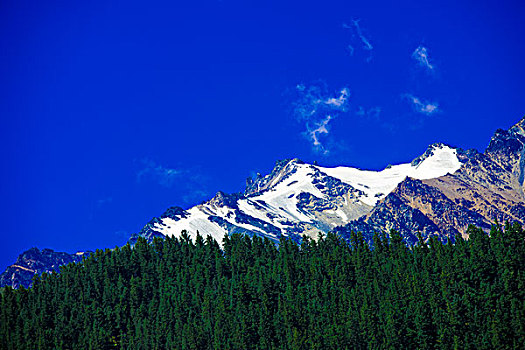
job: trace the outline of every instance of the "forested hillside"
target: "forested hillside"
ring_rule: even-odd
[[[0,308],[0,349],[98,349],[102,348],[171,349],[356,349],[360,348],[423,349],[525,349],[525,236],[522,226],[515,224],[500,228],[494,225],[489,236],[475,227],[469,227],[470,240],[457,239],[455,244],[443,244],[433,239],[408,249],[397,232],[391,232],[390,237],[376,235],[373,250],[359,235],[353,234],[349,245],[333,233],[316,241],[305,239],[300,246],[283,238],[278,246],[266,239],[241,235],[225,237],[222,251],[216,241],[198,236],[194,243],[185,233],[181,238],[156,239],[150,245],[141,237],[135,245],[97,252],[81,263],[66,265],[60,274],[42,275],[31,289],[12,290],[9,286],[1,291]]]

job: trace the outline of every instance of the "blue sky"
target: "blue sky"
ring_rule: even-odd
[[[428,144],[438,141],[465,148],[484,149],[496,128],[508,128],[524,116],[525,4],[521,1],[315,1],[248,2],[244,1],[161,2],[109,1],[76,2],[66,1],[6,1],[0,2],[0,150],[2,159],[0,216],[1,222],[0,269],[12,263],[20,252],[33,246],[71,252],[124,244],[131,233],[172,205],[188,207],[211,197],[216,191],[242,192],[247,176],[271,171],[275,160],[295,157],[325,165],[348,165],[378,170],[392,163],[407,162],[424,152]]]

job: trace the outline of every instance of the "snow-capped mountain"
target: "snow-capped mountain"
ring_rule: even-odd
[[[375,232],[398,229],[407,244],[414,244],[419,231],[425,240],[434,235],[443,241],[453,240],[459,235],[465,236],[470,224],[487,229],[497,220],[501,223],[507,221],[525,224],[525,117],[519,122],[508,130],[497,129],[484,153],[473,150],[464,150],[437,143],[429,146],[425,153],[409,163],[390,166],[380,171],[362,170],[350,167],[324,167],[305,163],[297,159],[278,161],[270,174],[247,180],[247,186],[243,193],[227,194],[219,192],[210,200],[186,210],[179,207],[171,207],[161,216],[153,218],[141,231],[130,238],[132,245],[140,235],[151,241],[154,237],[181,236],[183,230],[193,239],[199,231],[204,236],[210,235],[220,243],[225,234],[240,233],[263,236],[275,241],[284,236],[299,242],[304,235],[315,239],[319,233],[334,231],[348,240],[352,231],[361,233],[370,243]],[[81,254],[56,253],[46,249],[40,252],[36,247],[20,255],[19,259],[0,276],[0,285],[25,286],[30,284],[32,275],[54,270],[61,264],[81,260]]]
[[[387,196],[377,204],[369,214],[336,229],[341,235],[346,236],[352,231],[361,232],[369,240],[376,231],[387,231],[392,228],[401,232],[409,245],[417,240],[416,233],[421,232],[424,238],[435,235],[443,241],[450,238],[453,242],[457,235],[465,237],[468,226],[472,224],[487,230],[497,221],[502,224],[507,221],[525,224],[525,117],[508,130],[497,129],[484,153],[473,150],[458,150],[457,155],[462,165],[456,172],[440,177],[424,179],[406,178]]]
[[[305,235],[315,239],[319,233],[335,231],[348,238],[351,230],[362,232],[367,240],[371,241],[374,232],[387,231],[393,228],[401,232],[408,244],[415,242],[419,231],[425,239],[436,235],[443,241],[465,234],[470,223],[488,229],[495,220],[525,222],[524,168],[525,164],[525,118],[508,130],[497,130],[485,153],[455,148],[439,143],[429,146],[425,153],[409,163],[390,166],[379,172],[348,167],[329,168],[305,163],[297,159],[278,161],[270,174],[248,180],[244,193],[226,194],[219,192],[211,200],[186,210],[176,207],[169,208],[162,216],[152,219],[139,234],[132,236],[131,243],[140,235],[150,239],[156,236],[180,236],[184,230],[193,238],[198,233],[209,235],[221,242],[224,235],[237,232],[267,237],[277,241],[282,235],[298,241]]]
[[[371,171],[348,167],[327,168],[305,163],[297,159],[278,161],[272,173],[248,182],[244,194],[227,195],[221,192],[209,201],[186,210],[175,208],[149,223],[141,234],[147,236],[156,235],[179,236],[184,229],[192,238],[199,232],[204,235],[210,235],[220,242],[226,233],[242,232],[251,235],[261,235],[277,241],[283,235],[297,240],[304,235],[314,238],[321,232],[326,233],[370,213],[377,203],[387,196],[407,177],[424,180],[435,178],[456,172],[462,164],[457,154],[457,150],[443,144],[432,144],[426,152],[411,163],[390,166],[381,171]]]

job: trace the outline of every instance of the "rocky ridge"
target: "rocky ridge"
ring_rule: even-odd
[[[348,238],[351,231],[361,231],[370,242],[376,231],[386,231],[392,228],[401,232],[408,244],[414,243],[417,239],[414,233],[421,232],[425,240],[434,235],[443,241],[449,239],[453,242],[458,235],[466,238],[467,227],[472,224],[488,230],[495,221],[502,223],[507,221],[525,224],[525,193],[524,189],[525,157],[525,118],[508,130],[497,129],[484,153],[480,153],[475,150],[458,150],[458,158],[463,164],[456,172],[440,177],[422,180],[406,179],[368,214],[335,230]]]
[[[335,231],[348,240],[352,231],[362,232],[365,239],[371,243],[375,232],[387,232],[391,229],[399,230],[407,244],[415,244],[419,232],[425,240],[434,236],[443,242],[466,236],[468,226],[472,224],[488,230],[493,222],[512,221],[525,225],[525,117],[508,130],[498,129],[484,152],[456,148],[440,143],[431,144],[426,151],[410,163],[390,166],[381,171],[370,171],[347,167],[327,168],[292,159],[278,161],[270,174],[247,180],[245,190],[241,193],[227,194],[220,191],[211,199],[191,208],[170,207],[161,215],[152,219],[137,233],[131,236],[129,242],[133,245],[140,236],[152,241],[155,237],[178,236],[185,230],[193,239],[198,233],[209,235],[221,243],[223,235],[237,233],[262,236],[277,242],[283,236],[299,242],[304,235],[316,239],[319,233]],[[70,254],[32,248],[21,255],[0,277],[0,286],[28,287],[34,274],[57,271],[60,265],[81,261],[83,253]]]
[[[46,249],[40,250],[37,248],[32,248],[19,255],[15,263],[7,268],[0,276],[0,288],[8,285],[14,288],[24,287],[27,288],[31,286],[34,275],[40,275],[43,273],[59,272],[61,266],[82,261],[83,257],[94,253],[90,251],[73,253],[57,252],[51,249]]]
[[[381,230],[398,227],[378,220],[378,225],[369,225],[364,219],[373,212],[374,208],[381,206],[383,211],[403,201],[399,198],[392,198],[397,185],[410,176],[421,180],[431,179],[455,172],[462,166],[461,155],[452,147],[442,144],[432,144],[424,154],[411,164],[405,164],[390,166],[382,171],[367,171],[348,167],[326,168],[305,163],[297,159],[278,161],[271,173],[265,176],[258,174],[255,179],[248,179],[244,193],[228,194],[219,192],[210,200],[186,210],[178,208],[174,215],[163,215],[150,221],[139,234],[132,237],[132,243],[139,235],[150,239],[162,235],[178,236],[185,230],[192,238],[198,233],[211,236],[220,242],[225,234],[240,233],[263,236],[275,241],[285,236],[299,242],[304,235],[316,239],[319,233],[325,233],[354,222],[362,231],[371,230]],[[403,203],[409,212],[413,212],[413,217],[425,216],[413,210],[410,205]],[[417,229],[422,225],[407,225],[405,232]],[[439,229],[435,224],[432,233],[437,233]],[[429,225],[423,225],[430,234]],[[363,223],[367,227],[360,227]]]

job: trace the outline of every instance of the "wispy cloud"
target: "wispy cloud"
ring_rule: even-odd
[[[177,179],[177,178],[181,176],[183,172],[180,170],[165,167],[149,159],[142,159],[143,168],[137,173],[137,182],[140,182],[146,179],[152,180],[165,187],[172,187]]]
[[[328,134],[329,132],[327,128],[328,123],[329,123],[332,118],[330,115],[327,115],[325,119],[317,123],[317,127],[309,132],[309,136],[312,141],[313,141],[313,145],[316,147],[322,147],[322,145],[320,141],[319,140],[319,135],[322,134]]]
[[[438,106],[440,105],[436,102],[432,102],[425,100],[423,100],[411,94],[404,94],[403,97],[408,100],[411,104],[414,111],[427,115],[431,115],[439,111]]]
[[[340,95],[337,97],[330,97],[325,100],[324,103],[330,106],[334,107],[334,109],[339,109],[337,108],[345,107],[345,105],[349,96],[349,91],[347,88],[343,88],[340,92]]]
[[[415,49],[415,50],[412,54],[412,58],[416,60],[420,66],[425,68],[426,69],[430,72],[434,71],[435,67],[431,62],[429,57],[428,50],[426,47],[420,46]]]
[[[137,183],[143,183],[152,182],[164,187],[172,189],[175,196],[179,196],[175,204],[182,205],[195,204],[209,197],[212,193],[209,189],[209,178],[203,175],[199,169],[194,167],[174,168],[167,167],[148,158],[137,161],[140,167],[136,174]]]
[[[368,108],[363,106],[358,106],[354,111],[355,115],[364,120],[375,128],[375,127],[379,127],[391,133],[395,132],[398,128],[399,123],[398,120],[399,116],[394,116],[390,115],[387,117],[383,116],[384,112],[383,108],[380,106],[373,106]]]
[[[303,123],[306,130],[302,133],[310,142],[314,151],[325,155],[331,151],[327,145],[334,143],[327,139],[330,133],[330,121],[337,117],[338,113],[346,111],[350,93],[348,88],[343,88],[336,94],[328,94],[325,84],[315,85],[308,87],[299,83],[296,87],[298,98],[294,104],[294,115],[299,122]],[[330,141],[326,143],[323,141]]]
[[[208,185],[209,179],[201,173],[198,169],[185,167],[183,168],[171,168],[160,164],[150,159],[146,158],[139,161],[140,167],[136,174],[136,179],[137,183],[153,182],[159,185],[167,188],[171,188],[180,196],[176,203],[180,205],[193,204],[205,199],[211,195]]]
[[[360,105],[355,113],[358,116],[363,117],[367,117],[373,119],[379,119],[380,115],[382,111],[382,108],[378,106],[375,106],[367,109]]]
[[[351,42],[347,47],[349,52],[352,57],[356,51],[361,49],[367,52],[365,61],[370,62],[372,58],[371,50],[373,50],[373,46],[368,38],[364,34],[362,29],[359,23],[361,19],[354,19],[349,24],[343,23],[343,28],[350,30],[351,34]]]

